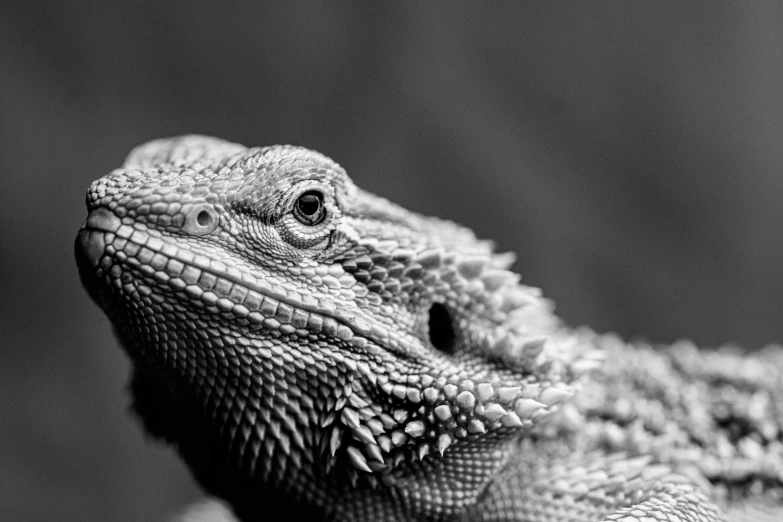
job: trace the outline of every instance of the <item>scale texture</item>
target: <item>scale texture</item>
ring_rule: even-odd
[[[781,520],[783,510],[783,349],[772,346],[750,355],[732,349],[702,350],[684,342],[668,347],[626,344],[617,338],[563,325],[538,289],[523,285],[510,269],[514,255],[494,252],[492,243],[451,222],[415,214],[358,188],[339,165],[317,152],[294,146],[250,148],[201,135],[151,141],[133,150],[123,167],[94,182],[87,193],[88,218],[77,235],[76,256],[85,288],[106,313],[135,367],[130,386],[135,410],[149,433],[173,444],[206,491],[228,503],[240,521],[270,520],[277,516],[330,520],[661,521]],[[208,518],[207,507],[193,509],[192,519]]]

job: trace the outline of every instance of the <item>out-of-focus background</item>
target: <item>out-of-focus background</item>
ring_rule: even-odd
[[[783,222],[783,7],[778,3],[632,5],[621,0],[595,5],[543,3],[295,4],[289,1],[214,3],[200,1],[72,2],[3,2],[0,17],[0,520],[161,520],[200,494],[171,450],[147,440],[127,410],[125,387],[129,363],[114,341],[107,321],[79,286],[71,241],[85,216],[83,197],[89,182],[119,165],[132,147],[148,139],[190,132],[210,134],[251,145],[294,143],[317,149],[340,162],[359,185],[417,211],[458,220],[520,255],[516,267],[526,283],[544,288],[566,321],[667,343],[683,336],[707,346],[732,341],[752,349],[783,338],[783,244],[780,233]]]

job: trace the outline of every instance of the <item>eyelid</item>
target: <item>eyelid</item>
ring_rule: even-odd
[[[300,197],[304,194],[312,191],[322,193],[324,203],[330,200],[334,200],[334,192],[331,186],[327,183],[320,183],[315,180],[304,180],[294,184],[291,189],[287,194],[283,194],[279,202],[279,210],[283,213],[292,211]]]

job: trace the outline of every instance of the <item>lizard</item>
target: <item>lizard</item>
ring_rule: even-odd
[[[83,286],[108,317],[133,366],[130,386],[134,410],[148,433],[173,445],[205,491],[226,501],[242,522],[300,516],[315,520],[444,521],[723,521],[727,515],[772,521],[783,514],[783,349],[776,345],[748,354],[727,347],[704,351],[685,341],[666,347],[624,342],[615,336],[567,326],[555,313],[552,302],[510,269],[516,258],[453,222],[414,213],[357,187],[342,167],[325,155],[297,146],[248,147],[207,136],[189,135],[151,141],[133,149],[121,167],[92,183],[86,197],[88,215],[76,237],[75,254]]]

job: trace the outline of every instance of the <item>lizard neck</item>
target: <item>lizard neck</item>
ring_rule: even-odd
[[[225,369],[227,377],[219,390],[207,383],[194,388],[191,378],[175,369],[146,364],[136,364],[131,384],[135,410],[142,419],[149,433],[175,445],[199,482],[210,493],[230,501],[242,519],[254,520],[260,504],[285,507],[288,516],[300,515],[308,519],[334,513],[347,520],[382,519],[375,516],[383,513],[383,520],[408,520],[411,516],[444,519],[457,517],[475,505],[494,477],[508,461],[517,437],[486,437],[480,441],[453,445],[444,457],[404,463],[389,472],[356,476],[352,469],[341,466],[332,467],[323,452],[330,434],[313,419],[292,415],[293,397],[276,392],[264,397],[247,396],[247,390],[259,388],[248,386],[243,373]],[[314,385],[297,389],[304,395],[322,393],[324,388]],[[216,407],[215,401],[244,402],[244,407]],[[296,378],[281,368],[276,374],[279,379]],[[283,422],[274,412],[286,411],[289,419]],[[226,412],[223,417],[216,419],[215,412]],[[133,341],[123,338],[123,345]]]
[[[278,504],[290,494],[310,504],[322,504],[327,495],[324,478],[330,473],[322,449],[324,440],[328,435],[310,412],[299,406],[301,397],[316,396],[320,391],[317,382],[301,385],[287,393],[279,387],[264,386],[257,374],[242,372],[241,367],[228,364],[212,347],[208,350],[192,350],[187,353],[197,361],[179,361],[176,365],[136,364],[130,386],[133,397],[133,409],[141,418],[150,434],[175,445],[201,484],[215,495],[239,499],[251,495],[257,504],[259,496],[268,496],[272,503]],[[297,378],[294,370],[280,367],[275,372],[276,379],[283,382]],[[225,375],[219,380],[209,379],[210,372],[217,371]],[[252,364],[265,364],[264,358],[254,358]],[[122,343],[126,346],[134,341],[125,338]],[[234,357],[238,360],[244,356],[237,351]],[[257,380],[251,387],[247,380]]]

